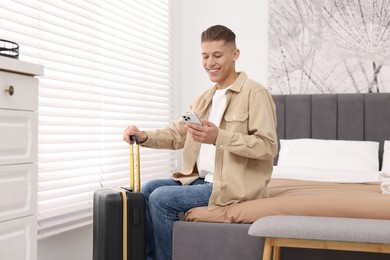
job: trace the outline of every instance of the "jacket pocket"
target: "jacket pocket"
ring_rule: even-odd
[[[226,114],[224,117],[225,122],[226,120],[226,130],[230,132],[234,132],[247,133],[248,115],[247,111],[242,113],[232,113]]]

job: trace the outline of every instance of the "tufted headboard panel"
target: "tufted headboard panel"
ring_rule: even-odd
[[[379,157],[381,166],[384,140],[390,140],[390,93],[368,93],[366,94],[334,94],[294,95],[273,95],[274,100],[277,112],[277,129],[278,139],[314,138],[319,139],[350,140],[357,140],[380,141],[380,147]],[[275,158],[275,163],[277,162],[277,158]]]

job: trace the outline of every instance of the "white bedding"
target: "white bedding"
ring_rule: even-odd
[[[280,140],[280,149],[278,163],[279,166],[295,166],[312,167],[326,169],[340,169],[354,171],[375,171],[379,170],[379,162],[378,158],[379,142],[365,141],[330,140],[315,139],[291,139],[287,140],[283,139]]]
[[[308,167],[296,166],[274,166],[272,175],[272,179],[277,179],[277,178],[301,180],[312,181],[333,182],[342,183],[379,183],[378,171],[363,171],[349,170],[339,169],[341,170],[333,169],[328,169]]]

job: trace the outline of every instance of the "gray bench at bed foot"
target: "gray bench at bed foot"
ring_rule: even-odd
[[[236,224],[216,223],[194,222],[178,221],[174,223],[173,244],[173,260],[261,260],[263,249],[264,239],[247,235],[250,224]]]
[[[253,236],[266,238],[263,260],[270,259],[272,248],[277,256],[280,254],[280,247],[314,248],[371,252],[390,253],[390,220],[358,219],[348,218],[315,217],[303,216],[269,216],[260,219],[253,223],[249,229],[248,233]]]

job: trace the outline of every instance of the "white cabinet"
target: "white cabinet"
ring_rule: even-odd
[[[0,224],[1,222],[20,217],[32,215],[36,213],[37,207],[37,164],[31,163],[26,164],[14,165],[4,165],[0,166]]]
[[[43,66],[0,56],[0,259],[21,260],[36,260],[37,256],[37,174],[38,111],[38,79],[34,77],[43,75]]]
[[[32,163],[37,161],[37,139],[38,135],[37,130],[37,113],[29,111],[3,110],[1,108],[0,110],[0,165],[24,163]]]
[[[0,222],[0,259],[15,260],[35,260],[37,253],[37,230],[36,226],[37,220],[35,215],[31,215],[31,216],[9,220],[4,222]]]
[[[3,89],[2,92],[4,92],[0,96],[0,109],[14,109],[21,110],[36,111],[38,106],[38,79],[27,75],[21,75],[13,73],[8,72],[0,71],[0,85]],[[10,93],[10,87],[13,91],[12,96]]]

